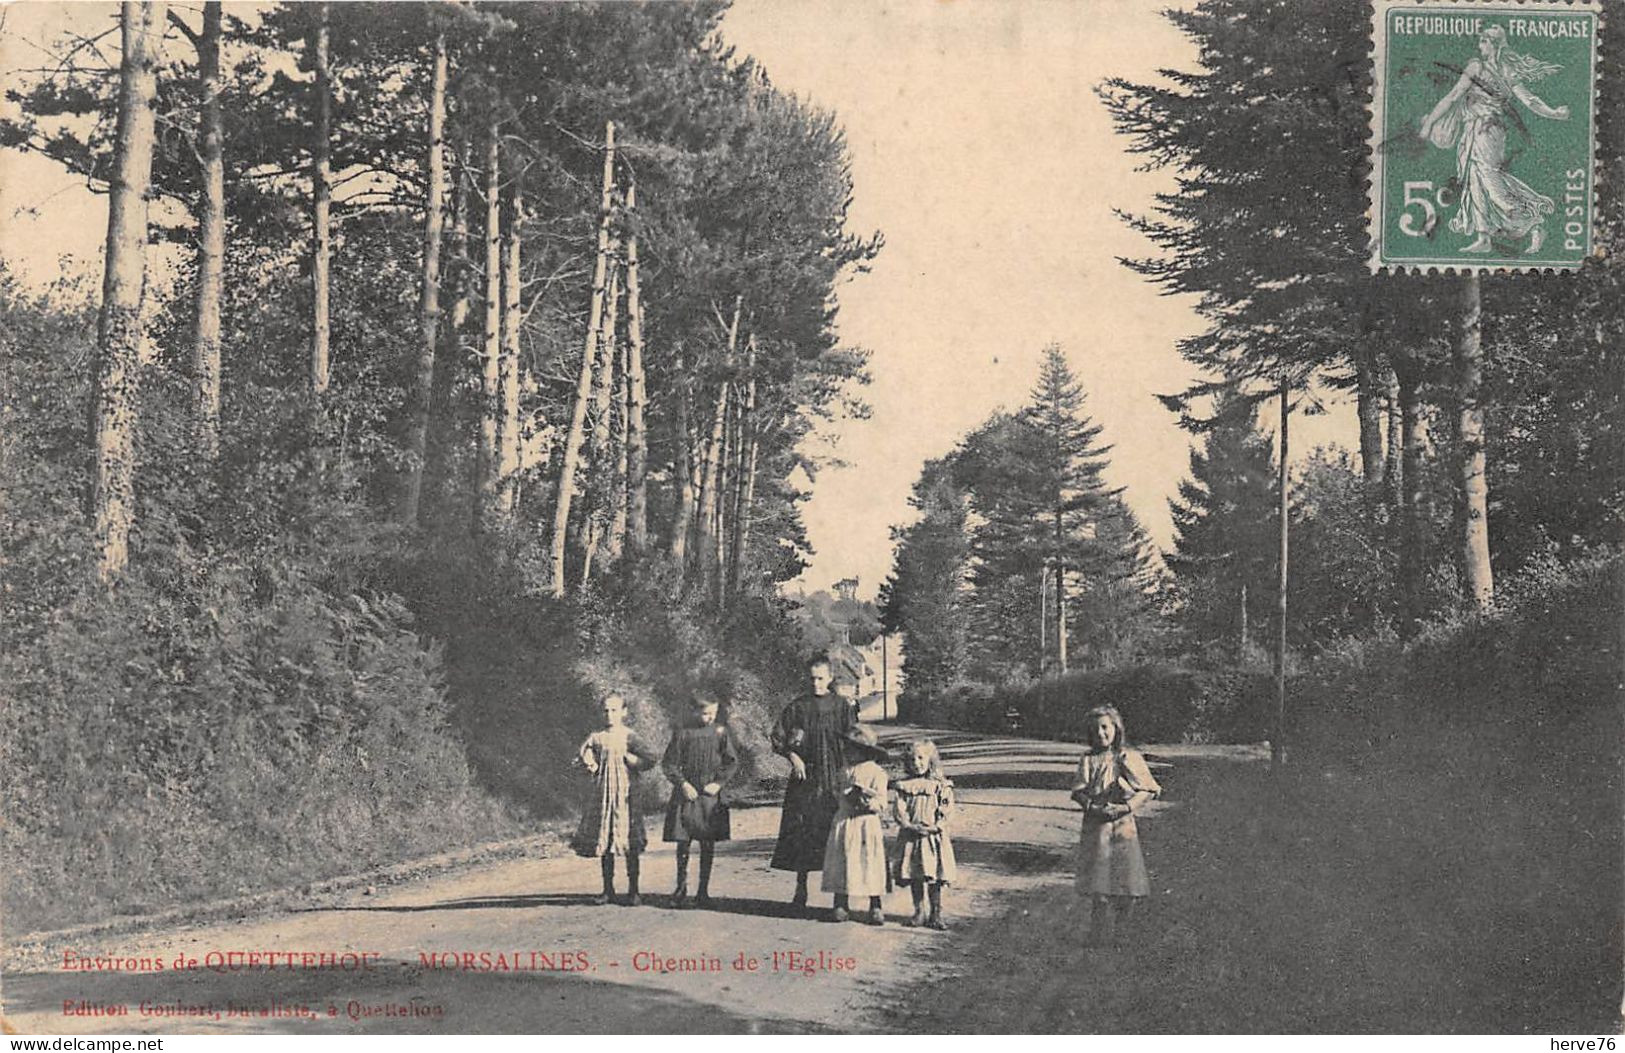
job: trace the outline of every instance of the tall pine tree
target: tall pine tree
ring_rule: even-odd
[[[1266,625],[1275,604],[1273,597],[1278,515],[1271,440],[1256,428],[1252,400],[1231,396],[1220,401],[1201,449],[1190,451],[1190,478],[1180,483],[1178,498],[1170,501],[1175,531],[1174,547],[1165,560],[1174,580],[1178,624],[1193,642],[1201,644],[1225,643],[1244,654],[1246,638]]]
[[[910,497],[910,505],[921,513],[918,522],[892,531],[897,547],[894,572],[881,591],[883,623],[888,631],[904,633],[903,671],[910,696],[935,697],[953,685],[964,672],[969,621],[966,605],[967,574],[970,554],[965,497],[954,484],[949,464],[940,460],[928,462]]]

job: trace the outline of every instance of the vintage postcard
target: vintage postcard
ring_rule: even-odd
[[[1519,1035],[1544,1050],[1612,1050],[1625,988],[1620,622],[1625,571],[1625,63],[1610,5],[1529,0],[663,0],[659,2],[15,2],[0,5],[0,1021],[11,1049],[153,1049],[177,1037],[731,1035],[1129,1035],[1158,1049],[1235,1035]]]

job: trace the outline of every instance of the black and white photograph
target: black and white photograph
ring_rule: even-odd
[[[0,4],[0,1027],[8,1041],[217,1036],[822,1035],[1107,1035],[1205,1044],[1220,1036],[1528,1036],[1529,1049],[1612,1051],[1625,998],[1625,5],[1603,0],[15,0]]]

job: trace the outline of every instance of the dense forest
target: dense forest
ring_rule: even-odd
[[[698,682],[725,686],[746,744],[759,739],[795,668],[800,633],[775,586],[799,573],[807,552],[793,479],[817,475],[821,436],[863,408],[866,352],[837,344],[835,286],[878,252],[880,236],[851,232],[845,218],[852,187],[842,133],[832,116],[786,94],[716,34],[724,4],[292,4],[239,10],[136,2],[102,36],[65,39],[50,63],[12,76],[0,143],[50,156],[110,197],[105,279],[99,297],[67,283],[37,294],[0,275],[4,572],[0,681],[6,685],[4,855],[22,866],[7,884],[7,914],[48,924],[96,905],[104,910],[257,884],[302,880],[498,833],[564,810],[565,759],[590,721],[589,692],[618,684],[653,734]]]

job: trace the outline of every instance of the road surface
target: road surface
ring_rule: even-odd
[[[963,879],[944,896],[950,932],[908,928],[899,923],[912,909],[906,889],[888,896],[884,928],[792,916],[786,903],[793,878],[767,868],[778,820],[776,806],[735,810],[735,840],[719,848],[713,885],[715,910],[671,910],[672,846],[656,843],[642,861],[645,904],[638,908],[589,904],[599,882],[598,861],[573,857],[524,859],[467,868],[370,894],[358,890],[296,912],[179,929],[141,932],[66,946],[60,942],[8,960],[0,997],[8,1027],[22,1033],[351,1033],[457,1033],[888,1030],[898,1027],[895,1003],[930,977],[963,974],[965,925],[996,918],[1015,896],[1047,889],[1068,898],[1079,817],[1066,792],[1079,746],[944,732],[937,736],[962,807],[952,829]],[[1146,747],[1160,780],[1189,760],[1254,761],[1258,751],[1234,747]],[[1180,806],[1175,793],[1146,809],[1148,852],[1155,873],[1157,819]],[[913,732],[894,728],[884,736],[895,744]]]

